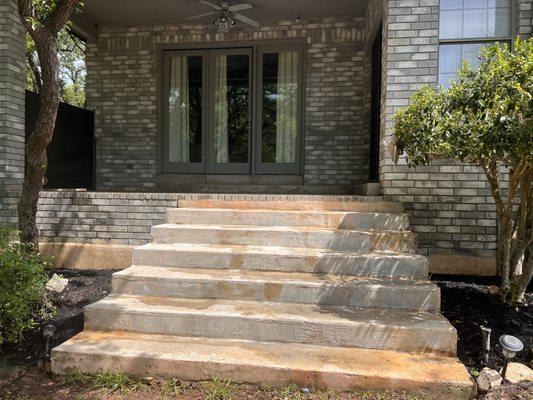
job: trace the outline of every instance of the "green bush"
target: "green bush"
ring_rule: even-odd
[[[45,270],[46,264],[36,252],[13,240],[16,235],[12,230],[0,227],[0,342],[21,342],[24,333],[36,327],[38,323],[52,317],[55,310],[47,295],[45,287],[47,280]]]

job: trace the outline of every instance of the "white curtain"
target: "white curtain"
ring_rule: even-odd
[[[169,102],[169,162],[189,162],[189,138],[190,134],[189,121],[189,101],[188,68],[188,59],[185,55],[184,57],[173,57],[171,63]]]
[[[276,163],[288,163],[296,161],[296,146],[297,124],[298,98],[298,67],[299,61],[297,52],[280,52],[278,60],[278,71],[277,92],[278,94],[276,116]]]
[[[215,91],[214,105],[215,109],[214,122],[215,151],[217,163],[229,163],[228,146],[228,106],[227,67],[227,57],[224,55],[215,55],[215,83],[214,81]]]

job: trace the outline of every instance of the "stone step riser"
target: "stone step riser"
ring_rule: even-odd
[[[363,230],[377,229],[382,230],[406,230],[409,225],[407,216],[403,214],[371,213],[313,212],[293,212],[258,210],[240,211],[236,210],[194,209],[178,209],[167,209],[167,222],[173,224],[198,224],[266,226],[293,226]]]
[[[421,329],[416,326],[406,327],[370,323],[348,324],[312,321],[301,319],[280,319],[274,316],[270,318],[253,318],[236,314],[204,313],[193,313],[145,311],[141,312],[118,306],[114,307],[100,307],[96,303],[85,309],[85,329],[96,330],[111,330],[142,333],[183,336],[196,336],[225,339],[235,339],[269,342],[295,343],[328,346],[391,350],[420,353],[427,352],[449,355],[455,355],[457,338],[455,332],[438,329]]]
[[[354,231],[332,230],[311,230],[306,231],[296,230],[249,230],[243,229],[235,230],[227,228],[220,229],[207,227],[191,229],[181,225],[161,225],[152,227],[152,239],[158,243],[179,243],[225,245],[248,245],[308,248],[363,252],[382,251],[412,253],[417,249],[413,234],[406,232],[393,232],[373,233]]]
[[[231,252],[206,252],[159,250],[140,247],[133,251],[133,265],[220,269],[235,269],[267,271],[318,273],[360,276],[393,277],[401,277],[415,279],[426,279],[428,274],[427,259],[419,257],[410,259],[401,259],[385,256],[377,257],[337,254],[328,254],[321,256],[291,256],[283,254],[274,254]]]
[[[330,305],[335,305],[365,308],[380,308],[435,312],[440,311],[440,294],[437,288],[412,285],[405,287],[401,285],[382,285],[366,283],[328,284],[311,284],[303,282],[286,283],[245,280],[237,281],[205,278],[187,279],[150,278],[135,276],[116,275],[113,279],[113,293],[118,294],[165,297],[207,299],[223,299],[247,301],[290,303]]]
[[[301,211],[305,210],[318,211],[341,211],[364,212],[387,213],[394,213],[403,212],[403,206],[401,203],[377,201],[369,202],[335,201],[314,201],[310,200],[294,201],[268,200],[234,200],[201,199],[197,200],[180,200],[177,207],[184,208],[206,208],[229,209],[252,209],[289,210]]]
[[[53,350],[51,368],[55,374],[67,374],[81,371],[93,374],[110,371],[141,377],[152,376],[173,378],[177,376],[184,380],[205,381],[216,377],[238,383],[254,384],[263,387],[282,387],[292,384],[317,390],[335,390],[349,392],[384,391],[410,394],[415,398],[423,398],[429,400],[467,400],[472,398],[473,385],[465,368],[458,362],[449,358],[360,349],[323,348],[311,346],[283,345],[270,343],[254,343],[231,341],[219,343],[212,340],[107,332],[95,332],[87,331]]]

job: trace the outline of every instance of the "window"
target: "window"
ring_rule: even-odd
[[[163,57],[163,171],[169,173],[250,174],[300,174],[301,115],[303,71],[302,47],[282,44],[272,47],[214,49],[183,51],[165,51]]]
[[[457,76],[457,72],[464,60],[468,61],[474,68],[479,62],[479,57],[482,47],[489,45],[497,41],[510,43],[511,29],[511,9],[510,0],[440,0],[440,30],[439,35],[440,39],[439,54],[439,83],[447,87]]]

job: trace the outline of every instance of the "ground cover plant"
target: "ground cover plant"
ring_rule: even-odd
[[[513,51],[507,45],[495,44],[483,50],[479,68],[473,69],[465,62],[459,73],[459,79],[447,89],[441,88],[424,87],[413,96],[409,106],[396,114],[394,132],[398,153],[406,155],[408,165],[413,167],[428,164],[435,159],[450,159],[480,167],[487,178],[495,204],[499,228],[496,260],[501,281],[500,291],[502,300],[509,303],[523,300],[525,291],[533,276],[533,46],[533,37],[525,41],[516,39]]]
[[[10,343],[17,343],[21,341],[26,333],[35,329],[41,321],[45,321],[53,316],[54,308],[50,301],[45,288],[48,277],[45,271],[47,263],[41,259],[37,253],[32,251],[28,252],[26,246],[14,240],[15,235],[12,230],[0,227],[0,346]]]

